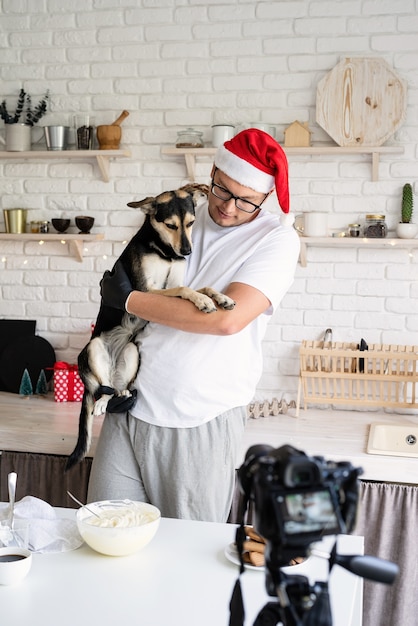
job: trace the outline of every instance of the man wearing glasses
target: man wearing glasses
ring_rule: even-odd
[[[193,252],[188,258],[184,284],[194,289],[209,286],[228,295],[236,302],[235,310],[204,314],[186,300],[169,298],[156,294],[134,291],[122,269],[106,273],[102,285],[102,296],[106,304],[120,308],[149,321],[141,338],[141,364],[136,383],[138,394],[136,403],[127,415],[106,414],[91,473],[88,500],[126,498],[151,502],[161,510],[162,516],[222,522],[227,520],[234,491],[235,469],[242,461],[242,439],[246,418],[246,408],[253,398],[262,372],[262,342],[268,322],[293,281],[299,252],[299,239],[292,226],[293,220],[289,214],[288,168],[286,156],[277,142],[269,135],[257,129],[247,129],[220,147],[215,156],[208,201],[196,210],[196,219],[193,229]],[[277,215],[265,210],[264,203],[275,190],[278,200]]]

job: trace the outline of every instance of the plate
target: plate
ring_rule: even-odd
[[[231,543],[225,547],[224,554],[228,560],[236,565],[240,566],[239,554],[235,543]],[[264,566],[255,566],[244,562],[245,569],[260,571],[264,571],[265,570]]]

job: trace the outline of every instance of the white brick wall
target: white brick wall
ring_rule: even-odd
[[[292,211],[323,209],[330,211],[332,228],[341,228],[370,212],[385,212],[390,229],[396,226],[403,183],[412,182],[417,193],[418,119],[418,1],[320,0],[255,2],[244,0],[102,0],[49,0],[48,7],[34,0],[2,0],[0,47],[0,96],[12,104],[21,85],[36,98],[51,89],[52,108],[42,123],[70,123],[76,111],[91,112],[97,124],[112,122],[124,108],[131,112],[123,124],[123,145],[132,150],[132,158],[111,162],[111,182],[103,183],[94,162],[0,160],[0,208],[30,207],[30,219],[50,219],[55,216],[94,215],[96,231],[105,232],[106,241],[89,244],[82,263],[77,262],[60,242],[40,244],[0,240],[0,318],[37,319],[37,332],[52,343],[59,359],[73,361],[87,340],[99,306],[98,282],[104,270],[110,267],[140,222],[139,214],[126,207],[126,202],[182,185],[187,180],[183,161],[161,155],[160,146],[174,143],[177,130],[191,125],[203,131],[205,140],[210,143],[210,124],[222,122],[241,124],[260,120],[275,126],[281,142],[284,128],[294,120],[309,121],[314,141],[326,140],[326,135],[315,123],[316,83],[344,56],[382,56],[408,84],[408,108],[405,122],[390,142],[404,146],[404,155],[381,158],[379,182],[370,182],[371,160],[363,156],[290,157]],[[295,282],[269,327],[264,345],[265,366],[256,399],[296,395],[298,367],[298,342],[321,337],[326,327],[333,327],[335,340],[350,341],[364,337],[370,342],[418,344],[418,239],[415,250],[391,249],[380,250],[308,248],[308,267],[298,267]],[[211,162],[200,158],[197,164],[198,180],[207,183]],[[36,127],[32,138],[42,146],[42,131]]]

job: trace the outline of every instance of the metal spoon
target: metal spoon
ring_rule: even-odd
[[[14,509],[16,493],[17,476],[17,472],[12,472],[8,474],[8,482],[9,504],[9,514],[10,526],[13,530],[14,520]]]
[[[101,518],[101,516],[91,508],[88,505],[84,504],[75,497],[71,492],[67,490],[67,494],[69,495],[71,499],[82,507],[85,507],[88,511],[94,515],[99,518]]]

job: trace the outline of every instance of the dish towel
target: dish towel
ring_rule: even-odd
[[[26,496],[19,501],[15,503],[14,514],[16,519],[25,519],[29,520],[29,551],[36,553],[53,553],[69,551],[76,549],[82,545],[83,541],[79,533],[75,520],[60,518],[57,514],[53,507],[46,502],[33,496]],[[0,503],[0,521],[4,521],[7,517],[9,513],[9,503]]]

